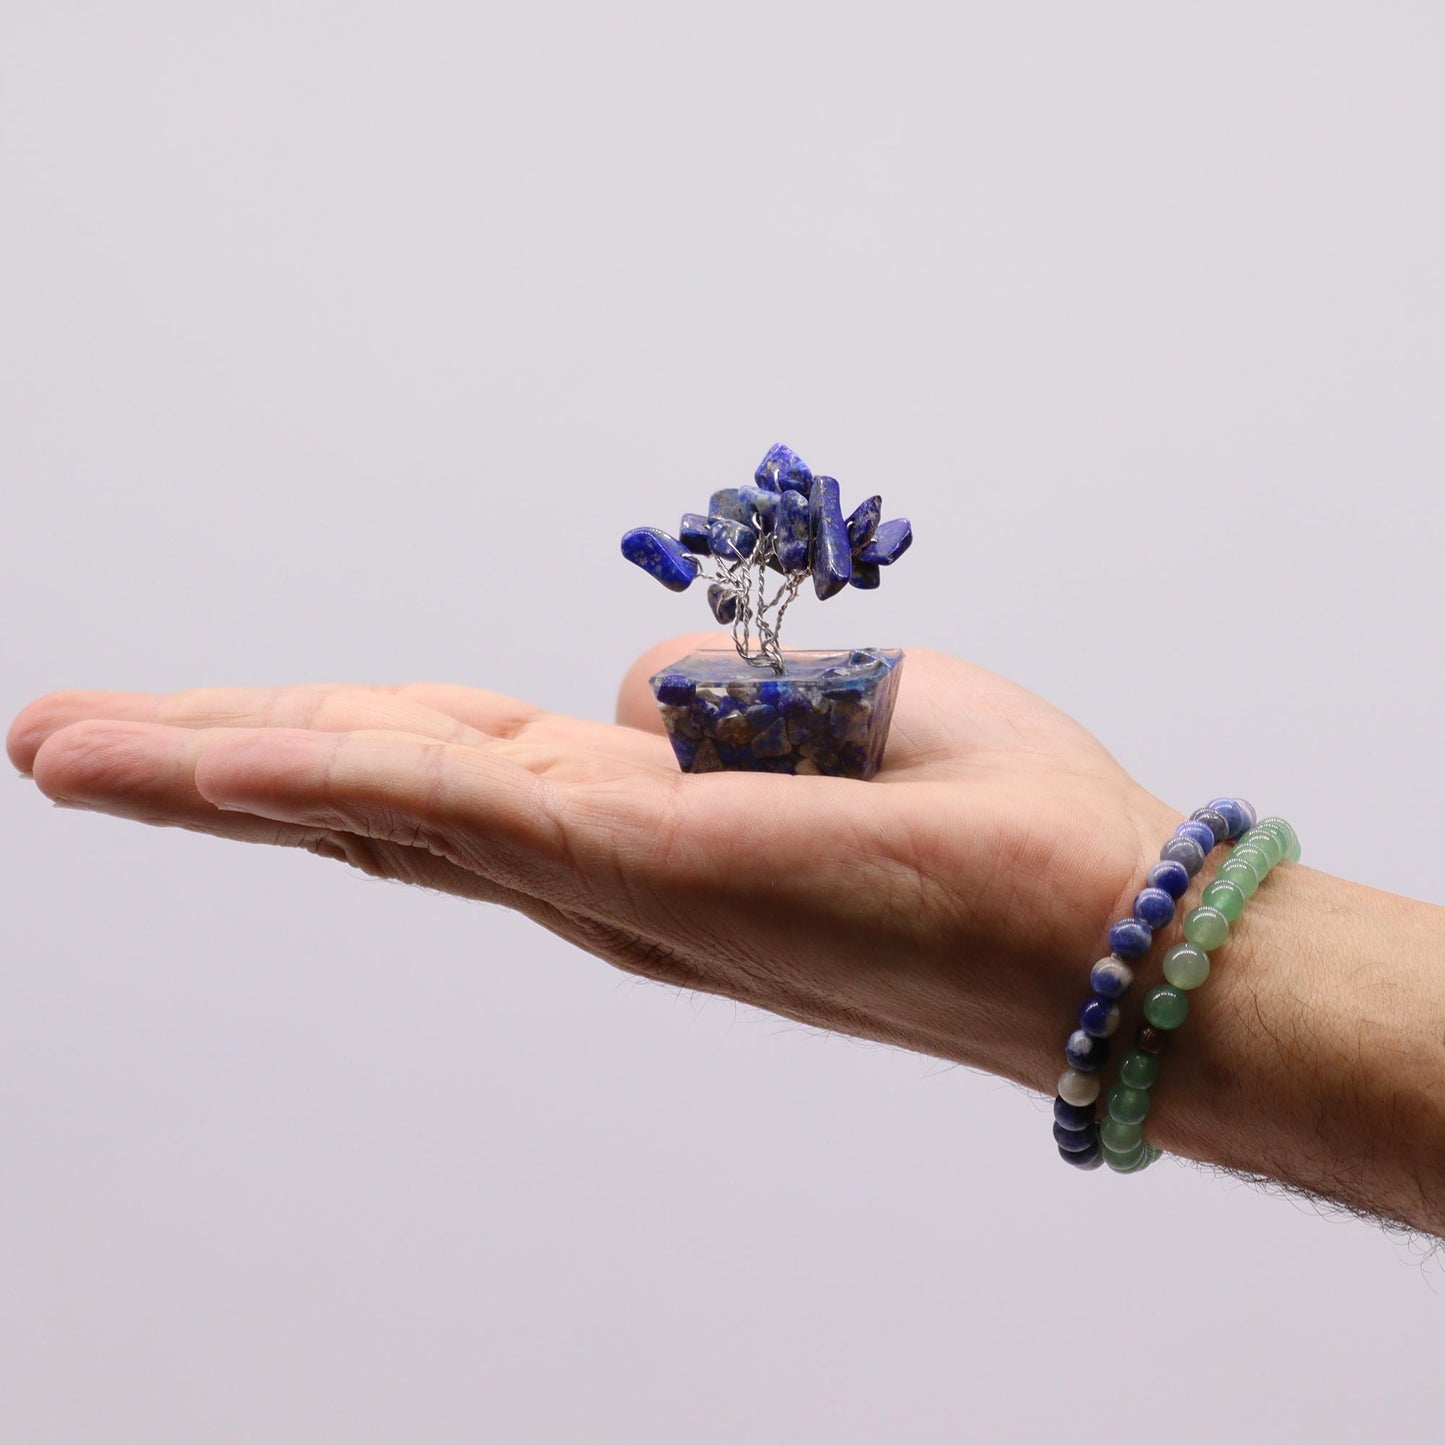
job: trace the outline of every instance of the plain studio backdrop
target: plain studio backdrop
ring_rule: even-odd
[[[797,603],[790,643],[938,646],[1002,671],[1078,717],[1149,787],[1180,808],[1235,790],[1296,823],[1311,865],[1441,902],[1441,617],[1445,23],[1439,5],[135,4],[0,4],[3,713],[51,689],[451,679],[607,720],[624,667],[653,640],[706,622],[700,595],[669,595],[618,556],[625,527],[673,522],[717,485],[741,482],[776,439],[915,524],[917,544],[876,593]],[[7,1442],[1102,1440],[1142,1428],[1182,1441],[1433,1437],[1441,1415],[1445,1272],[1421,1242],[1171,1161],[1136,1179],[1061,1168],[1045,1102],[995,1078],[629,978],[504,911],[377,882],[320,859],[54,810],[25,782],[4,801],[0,1059],[0,1438]]]

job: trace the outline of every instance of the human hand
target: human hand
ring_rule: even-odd
[[[170,695],[58,692],[27,706],[10,729],[9,756],[50,798],[97,812],[244,841],[297,846],[382,876],[512,907],[581,947],[633,973],[733,998],[813,1025],[958,1060],[1048,1091],[1062,1063],[1056,1046],[1111,919],[1124,914],[1147,865],[1179,816],[1145,791],[1078,725],[1027,691],[961,660],[925,651],[908,653],[884,766],[873,782],[739,773],[684,775],[676,769],[646,678],[697,645],[720,645],[710,634],[660,643],[634,665],[621,688],[616,726],[548,714],[511,698],[459,686],[203,689]]]

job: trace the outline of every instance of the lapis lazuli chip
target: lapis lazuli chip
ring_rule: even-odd
[[[874,536],[881,514],[881,496],[875,495],[868,498],[855,509],[846,520],[846,528],[850,547],[855,553]]]
[[[758,486],[772,492],[792,490],[807,494],[810,490],[813,477],[810,469],[792,449],[779,442],[769,450],[755,471],[755,480]]]
[[[860,560],[881,565],[889,565],[905,552],[913,541],[911,523],[907,518],[898,518],[881,523],[876,530],[872,539],[857,553]]]
[[[758,541],[757,530],[741,522],[721,517],[713,517],[709,525],[710,550],[714,556],[727,561],[735,561],[752,556]]]
[[[689,552],[707,554],[710,550],[708,536],[708,518],[700,514],[686,513],[682,518],[679,535],[683,545]]]
[[[683,546],[679,540],[656,528],[640,527],[624,533],[621,544],[622,555],[670,589],[679,592],[685,590],[699,574],[699,563]]]
[[[779,496],[774,528],[774,545],[779,565],[786,574],[806,569],[809,563],[810,541],[810,522],[809,499],[800,492],[789,490]]]
[[[812,572],[816,594],[821,600],[833,596],[847,584],[851,575],[852,564],[845,523],[841,509],[839,486],[835,478],[820,476],[814,478],[810,496],[810,521],[812,536]]]

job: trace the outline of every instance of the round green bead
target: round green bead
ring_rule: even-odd
[[[1229,931],[1229,922],[1218,908],[1206,905],[1192,909],[1184,919],[1183,930],[1186,940],[1207,951],[1218,948],[1226,941]]]
[[[1147,1144],[1141,1148],[1137,1157],[1127,1164],[1111,1159],[1107,1151],[1101,1151],[1106,1162],[1115,1172],[1124,1174],[1140,1172],[1147,1167],[1151,1161]]]
[[[1247,862],[1254,871],[1258,881],[1262,882],[1270,867],[1265,854],[1257,845],[1241,843],[1235,847],[1231,854],[1231,861]]]
[[[1201,899],[1202,903],[1217,909],[1230,922],[1236,922],[1241,915],[1246,899],[1242,888],[1232,879],[1216,878],[1204,889]]]
[[[1120,1083],[1113,1086],[1107,1097],[1108,1116],[1124,1124],[1141,1124],[1148,1114],[1151,1102],[1149,1091]]]
[[[1145,1157],[1145,1146],[1142,1137],[1132,1150],[1121,1153],[1104,1147],[1102,1152],[1106,1164],[1117,1172],[1131,1172],[1140,1167]]]
[[[1163,973],[1169,984],[1180,990],[1189,991],[1199,986],[1207,979],[1210,969],[1210,960],[1203,948],[1192,942],[1173,945],[1166,953],[1163,960]]]
[[[1285,819],[1275,816],[1262,820],[1261,826],[1267,825],[1274,829],[1280,837],[1284,851],[1283,856],[1292,861],[1298,861],[1300,857],[1300,846],[1298,837],[1293,827]]]
[[[1246,900],[1253,896],[1259,885],[1259,876],[1247,861],[1237,861],[1231,858],[1220,867],[1216,881],[1220,879],[1233,882],[1239,887]]]
[[[1157,986],[1146,994],[1142,1007],[1145,1018],[1156,1027],[1165,1030],[1172,1030],[1180,1026],[1187,1017],[1189,1006],[1187,995],[1174,987],[1166,984]]]
[[[1134,1049],[1125,1055],[1120,1066],[1120,1077],[1123,1083],[1131,1087],[1147,1089],[1157,1080],[1160,1069],[1159,1057]]]
[[[1258,828],[1254,832],[1254,836],[1248,840],[1250,846],[1258,848],[1265,856],[1268,867],[1273,868],[1284,855],[1284,845],[1272,829]]]
[[[1102,1147],[1119,1154],[1127,1153],[1142,1142],[1142,1126],[1137,1123],[1125,1123],[1111,1116],[1105,1119],[1100,1128],[1099,1135]]]

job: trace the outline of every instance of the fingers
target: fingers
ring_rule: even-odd
[[[663,731],[659,710],[649,682],[650,677],[699,648],[733,648],[730,634],[715,631],[679,635],[653,646],[634,662],[625,676],[620,689],[616,709],[617,722],[627,728],[662,735]]]
[[[639,765],[672,766],[669,749],[613,726],[554,715],[504,695],[458,686],[422,684],[390,687],[336,686],[300,686],[264,689],[195,689],[172,694],[70,691],[53,693],[29,705],[13,722],[7,744],[12,763],[23,773],[31,771],[36,753],[49,736],[77,722],[91,720],[150,722],[188,728],[245,728],[284,727],[323,731],[378,730],[404,732],[450,742],[481,744],[492,738],[526,738],[542,746],[597,753]]]
[[[655,845],[664,834],[665,795],[682,779],[675,769],[596,766],[525,741],[489,740],[482,746],[461,745],[402,733],[376,732],[336,733],[274,728],[183,728],[148,722],[86,720],[51,734],[33,759],[36,783],[48,796],[156,823],[169,823],[256,841],[286,841],[273,826],[280,823],[310,834],[344,833],[428,851],[497,884],[547,896],[555,902],[628,896],[616,873],[623,857]],[[228,829],[221,824],[217,809],[253,819]]]

